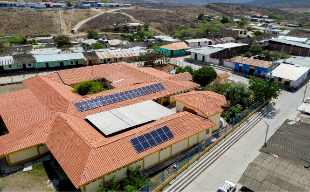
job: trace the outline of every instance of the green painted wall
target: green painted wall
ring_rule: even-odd
[[[186,54],[186,51],[182,49],[178,50],[173,50],[173,55],[173,56],[184,55]],[[159,51],[168,55],[169,57],[172,56],[171,54],[171,50],[163,48],[159,47],[161,48],[158,48]]]

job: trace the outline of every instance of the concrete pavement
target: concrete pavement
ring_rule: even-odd
[[[248,165],[259,154],[259,150],[264,143],[265,139],[266,131],[267,126],[264,121],[269,125],[269,129],[267,139],[275,132],[286,119],[294,119],[298,113],[297,108],[302,101],[305,88],[304,86],[294,93],[283,91],[279,98],[274,100],[275,106],[271,112],[256,125],[228,150],[215,162],[211,165],[201,174],[190,183],[183,191],[216,191],[221,184],[226,180],[229,180],[237,184],[237,191],[241,187],[238,181]]]

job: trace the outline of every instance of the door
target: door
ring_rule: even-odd
[[[173,50],[171,50],[171,58],[173,55]]]
[[[249,71],[249,75],[254,76],[255,69],[250,69]]]
[[[47,62],[46,64],[46,68],[49,68],[49,64]]]
[[[195,60],[197,60],[197,54],[195,54]]]
[[[62,62],[60,62],[60,67],[64,67],[64,63]]]
[[[77,60],[76,63],[77,66],[79,64]]]
[[[242,66],[239,66],[239,72],[242,72]]]
[[[26,70],[26,64],[23,64],[23,70]]]
[[[200,46],[200,42],[198,42],[198,46]]]
[[[202,62],[206,61],[205,60],[205,56],[202,57]]]

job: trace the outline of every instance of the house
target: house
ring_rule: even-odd
[[[310,173],[309,169],[310,165],[309,157],[308,153],[309,149],[309,141],[310,137],[309,124],[290,120],[286,120],[269,139],[266,144],[260,149],[260,153],[248,166],[242,175],[238,183],[252,191],[258,191],[262,192],[273,191],[310,191]]]
[[[227,28],[221,28],[219,33],[219,37],[221,37],[221,38],[230,36],[236,39],[239,38],[244,38],[249,35],[248,32],[248,30],[244,29]]]
[[[221,72],[223,73],[217,73],[217,76],[215,80],[214,79],[214,84],[223,84],[228,83],[228,79],[230,76],[231,75],[226,72]]]
[[[227,104],[227,102],[225,96],[209,91],[192,91],[187,93],[179,95],[173,97],[176,101],[176,111],[178,112],[187,111],[191,113],[195,114],[208,119],[218,124],[213,127],[212,132],[214,132],[219,129],[220,121],[220,116],[223,111],[221,107]]]
[[[61,49],[53,48],[45,48],[41,49],[35,49],[29,52],[32,54],[36,55],[49,54],[58,54],[62,52],[62,51]]]
[[[9,133],[0,137],[0,157],[12,167],[48,154],[53,155],[74,186],[82,191],[95,191],[99,185],[103,185],[107,181],[116,176],[120,179],[125,178],[125,172],[131,167],[141,166],[143,170],[151,167],[189,148],[196,144],[209,138],[217,122],[186,111],[176,113],[162,106],[163,99],[193,90],[200,85],[187,80],[189,75],[172,75],[150,68],[139,68],[122,62],[106,65],[97,65],[59,71],[45,75],[33,77],[23,81],[27,89],[0,96],[0,116],[4,123],[0,125],[5,127]],[[73,93],[71,86],[83,81],[90,80],[109,81],[114,88],[96,94],[83,96]],[[225,101],[220,97],[212,100],[220,105]],[[215,108],[207,114],[215,113],[220,109],[211,103],[211,106]],[[146,140],[145,135],[151,135],[151,140]]]
[[[102,63],[108,63],[126,61],[124,62],[133,61],[137,61],[140,55],[141,54],[146,52],[146,50],[140,49],[135,50],[133,49],[122,49],[118,50],[114,50],[102,51],[99,50],[95,52],[98,58],[97,63],[93,63],[93,64]]]
[[[198,48],[190,49],[187,51],[191,53],[191,55],[190,59],[197,61],[207,62],[211,62],[210,59],[211,57],[212,59],[213,55],[225,49],[221,48],[207,47],[201,47],[203,48]]]
[[[131,7],[131,4],[123,4],[124,7]]]
[[[159,36],[154,36],[154,39],[161,42],[176,42],[180,41],[180,40],[172,38],[173,37],[169,36],[157,35]]]
[[[201,38],[203,39],[191,39],[183,41],[188,45],[188,46],[192,48],[199,47],[204,47],[209,45],[213,45],[214,43],[213,44],[212,40],[205,38]]]
[[[271,33],[275,35],[278,35],[283,31],[279,29],[269,29],[271,28],[265,30],[266,33]]]
[[[264,78],[266,78],[266,74],[272,69],[273,65],[273,63],[269,61],[265,61],[256,59],[239,56],[238,55],[235,59],[235,66],[234,70],[239,72],[244,73],[248,75],[253,75],[257,77]]]
[[[309,73],[309,68],[305,67],[297,66],[288,64],[284,64],[282,63],[274,69],[266,74],[266,77],[271,80],[277,82],[282,82],[286,86],[293,89],[297,88],[307,77]]]
[[[268,48],[272,50],[278,50],[285,51],[294,55],[299,56],[305,56],[309,57],[310,55],[310,43],[308,40],[308,38],[305,38],[289,37],[284,36],[280,38],[274,38],[269,40]]]
[[[277,21],[274,19],[265,19],[265,23],[275,23]]]
[[[188,49],[190,48],[186,43],[182,42],[176,42],[178,43],[173,43],[166,45],[164,45],[158,48],[159,52],[160,50],[161,52],[166,54],[171,57],[176,56],[185,55]]]
[[[129,28],[130,29],[136,29],[140,28],[143,29],[144,27],[144,25],[140,23],[127,23],[127,25]]]
[[[82,65],[85,58],[84,57],[82,53],[69,53],[67,54],[52,54],[38,55],[34,55],[36,62],[36,68],[46,68],[61,67],[77,65]]]

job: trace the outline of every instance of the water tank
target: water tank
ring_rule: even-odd
[[[106,40],[104,36],[102,39],[102,40]]]
[[[229,25],[226,25],[226,28],[229,28]]]
[[[158,33],[158,37],[160,34],[161,33]]]

